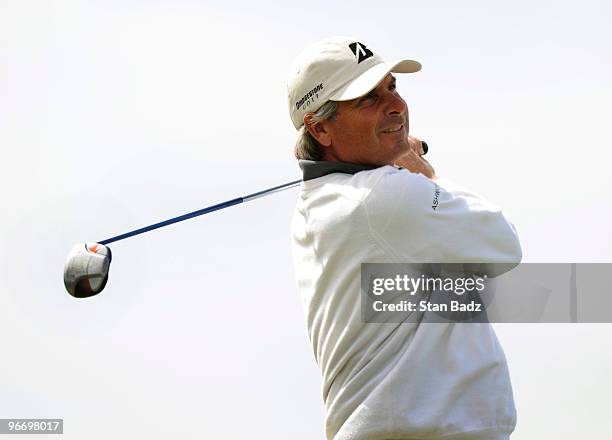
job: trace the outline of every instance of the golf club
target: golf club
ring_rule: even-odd
[[[100,293],[106,285],[112,256],[110,249],[105,245],[172,224],[249,201],[297,186],[303,181],[300,179],[245,196],[236,198],[173,218],[97,242],[80,243],[73,246],[67,258],[64,268],[64,284],[68,293],[77,298],[89,297]],[[428,153],[428,144],[422,140],[424,154]]]

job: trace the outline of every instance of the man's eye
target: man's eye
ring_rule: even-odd
[[[367,105],[376,101],[376,96],[374,95],[368,95],[364,97],[359,101],[360,106],[361,105]]]

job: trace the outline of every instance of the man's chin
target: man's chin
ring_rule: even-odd
[[[393,146],[393,153],[390,160],[386,164],[393,165],[403,157],[410,153],[412,149],[411,145],[407,142],[400,142]]]

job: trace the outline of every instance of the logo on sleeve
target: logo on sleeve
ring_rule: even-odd
[[[354,55],[358,58],[358,64],[370,57],[374,56],[373,55],[372,51],[368,49],[365,45],[359,42],[355,42],[348,45]]]
[[[432,209],[435,211],[438,206],[439,202],[440,188],[437,184],[434,183],[435,187],[435,191],[434,196],[432,203]]]

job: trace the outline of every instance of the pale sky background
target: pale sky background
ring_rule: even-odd
[[[320,377],[307,337],[301,304],[294,281],[289,234],[296,189],[115,243],[109,284],[99,296],[81,301],[68,296],[62,282],[63,263],[73,243],[98,240],[301,177],[291,150],[296,135],[287,112],[285,81],[293,59],[308,43],[332,35],[352,35],[388,59],[406,57],[421,61],[424,69],[415,75],[398,75],[399,90],[411,109],[411,133],[428,141],[437,173],[472,189],[501,206],[519,230],[526,262],[612,262],[612,203],[610,169],[612,102],[612,5],[609,1],[302,2],[291,5],[276,2],[116,1],[0,1],[0,184],[3,206],[0,227],[0,418],[65,418],[65,439],[323,439],[323,407]],[[609,439],[612,402],[612,324],[494,324],[511,372],[519,419],[513,439]]]

